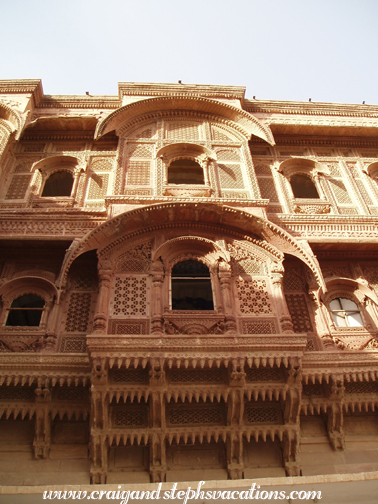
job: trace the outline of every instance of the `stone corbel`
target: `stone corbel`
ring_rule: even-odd
[[[226,446],[227,460],[227,464],[228,478],[233,480],[238,479],[244,479],[244,470],[243,447],[243,438],[242,433],[238,432],[231,432],[227,437]]]
[[[301,476],[301,467],[299,459],[299,437],[300,439],[299,429],[296,431],[290,430],[284,433],[282,443],[282,447],[284,463],[285,468],[287,476]]]
[[[152,483],[157,482],[166,482],[166,445],[164,435],[153,433],[150,439],[150,477]]]
[[[91,484],[106,484],[107,480],[108,466],[108,451],[109,449],[106,435],[104,434],[96,433],[91,436],[90,447],[90,454],[92,462],[90,472],[90,476]]]

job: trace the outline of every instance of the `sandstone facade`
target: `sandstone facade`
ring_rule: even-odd
[[[0,485],[16,485],[177,481],[369,472],[378,470],[378,343],[377,338],[378,316],[378,106],[247,100],[243,87],[120,83],[118,96],[44,96],[40,80],[0,81],[0,293],[1,297],[0,356]]]

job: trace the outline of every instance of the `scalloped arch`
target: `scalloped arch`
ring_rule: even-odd
[[[0,118],[10,123],[12,127],[12,131],[16,131],[16,138],[17,140],[21,137],[23,122],[20,115],[15,111],[11,108],[0,101]]]
[[[319,287],[324,290],[325,286],[319,265],[315,257],[287,232],[275,224],[255,215],[230,207],[211,204],[183,203],[163,203],[135,209],[116,216],[97,227],[80,240],[75,240],[67,252],[58,281],[58,286],[63,286],[70,266],[76,257],[87,251],[97,249],[99,254],[105,256],[122,241],[136,236],[169,228],[178,230],[185,229],[185,235],[189,226],[194,230],[198,229],[235,236],[257,243],[275,257],[278,262],[282,261],[284,253],[291,254],[297,257],[310,268]]]
[[[233,124],[234,128],[241,132],[248,139],[254,135],[266,141],[271,145],[275,144],[274,138],[270,128],[262,123],[256,118],[247,112],[234,106],[207,98],[199,97],[188,97],[183,95],[176,97],[168,97],[152,98],[135,102],[124,106],[116,110],[103,119],[98,122],[96,129],[94,138],[97,139],[109,132],[118,129],[128,123],[130,124],[138,118],[144,117],[149,118],[161,115],[162,112],[177,111],[187,111],[205,114],[213,117],[217,117]]]

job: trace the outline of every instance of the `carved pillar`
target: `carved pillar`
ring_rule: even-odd
[[[75,169],[74,174],[73,184],[71,192],[71,196],[75,201],[76,199],[78,186],[79,184],[80,177],[82,170],[80,169]]]
[[[236,318],[234,314],[235,311],[232,303],[231,280],[231,265],[223,261],[219,262],[219,278],[222,296],[224,312],[225,316],[225,325],[227,333],[235,333],[237,328],[236,323]]]
[[[271,270],[271,278],[273,289],[273,293],[276,307],[279,318],[282,333],[294,333],[292,319],[287,306],[283,290],[283,275],[284,269],[282,264],[274,264]]]
[[[57,330],[56,332],[57,319],[59,311],[59,305],[56,299],[51,299],[46,302],[45,310],[47,319],[46,324],[46,333],[45,338],[43,344],[42,353],[50,353],[55,351],[56,344],[57,340]]]
[[[152,308],[151,329],[151,333],[159,334],[163,334],[163,291],[164,271],[163,262],[159,259],[152,263],[151,274],[152,272]]]
[[[150,439],[150,474],[151,482],[164,482],[166,479],[166,453],[165,436],[159,432],[165,429],[165,403],[164,390],[166,381],[165,378],[165,373],[160,362],[156,361],[151,361],[150,384],[152,391],[150,395],[150,427],[154,430]]]
[[[300,476],[301,470],[299,459],[300,433],[299,419],[302,394],[302,379],[301,368],[297,365],[289,368],[288,370],[286,382],[288,386],[288,389],[284,406],[284,421],[285,425],[292,425],[294,429],[287,430],[284,435],[282,442],[283,456],[287,476]]]
[[[34,455],[36,459],[44,458],[48,458],[50,449],[51,435],[51,418],[50,413],[51,393],[50,389],[45,386],[41,387],[39,386],[35,391],[36,396],[35,399],[37,405],[35,423],[35,435],[33,445]]]
[[[93,332],[98,334],[102,334],[107,333],[107,326],[109,309],[110,295],[110,287],[112,275],[111,262],[104,259],[99,265],[99,290],[94,318],[93,328]]]
[[[91,391],[91,415],[90,424],[91,428],[90,439],[90,455],[92,463],[90,471],[91,481],[92,484],[105,484],[107,479],[108,465],[108,454],[109,448],[107,436],[108,431],[109,405],[107,401],[107,392],[108,374],[105,360],[95,359],[92,364]]]
[[[232,370],[229,371],[229,385],[231,389],[228,400],[227,424],[235,429],[230,432],[227,438],[226,446],[228,475],[229,479],[242,479],[244,475],[243,440],[243,436],[239,429],[243,425],[244,407],[244,390],[246,373],[244,371],[244,367],[236,359],[232,363]]]

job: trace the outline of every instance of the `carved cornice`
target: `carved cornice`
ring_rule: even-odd
[[[322,116],[336,116],[356,118],[357,117],[367,117],[378,118],[378,106],[374,105],[341,104],[327,103],[321,102],[317,103],[313,102],[298,102],[267,100],[244,100],[244,108],[252,113],[284,114],[299,115]]]
[[[58,384],[63,385],[86,385],[90,379],[90,368],[88,356],[52,354],[5,353],[0,355],[0,385],[22,385],[26,384],[30,385],[35,384],[39,386],[45,386]]]
[[[250,368],[254,365],[264,367],[297,365],[301,359],[307,342],[305,334],[293,334],[289,336],[276,335],[242,336],[197,335],[193,338],[187,335],[171,336],[133,336],[95,335],[87,335],[87,346],[91,359],[99,358],[107,360],[110,368],[114,366],[136,367],[140,363],[144,368],[150,360],[159,362],[162,367],[164,361],[170,366],[197,367],[227,365],[231,362],[239,361],[239,365],[246,363]],[[148,357],[145,355],[148,348]]]
[[[40,79],[19,79],[15,80],[0,80],[0,94],[32,94],[35,106],[37,106],[41,99],[43,95],[42,82]]]
[[[325,240],[330,240],[338,242],[345,242],[356,243],[356,239],[363,240],[370,243],[378,243],[378,219],[374,216],[354,216],[350,215],[340,216],[326,214],[320,215],[300,214],[296,213],[295,215],[281,215],[278,217],[275,216],[271,219],[278,224],[289,233],[297,238],[302,237],[307,239],[311,242],[321,242]]]
[[[244,98],[246,88],[241,86],[226,86],[210,85],[188,84],[171,84],[149,83],[142,83],[118,82],[119,95],[120,97],[127,96],[141,96],[145,97],[168,96],[181,96],[186,95],[219,99],[226,99],[243,100]]]
[[[254,199],[244,199],[235,197],[235,199],[210,197],[192,197],[160,196],[137,196],[139,195],[131,196],[127,195],[123,196],[106,196],[105,201],[107,209],[111,204],[134,204],[149,205],[157,203],[173,202],[192,203],[206,203],[224,206],[225,205],[235,207],[267,207],[270,201],[266,199],[252,200]],[[234,195],[238,195],[236,191]]]

